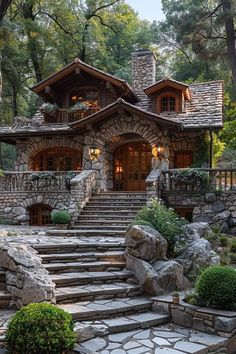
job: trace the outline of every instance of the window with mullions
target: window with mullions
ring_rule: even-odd
[[[163,97],[161,100],[161,112],[176,111],[177,111],[176,106],[176,98],[172,96],[166,96],[168,97]]]

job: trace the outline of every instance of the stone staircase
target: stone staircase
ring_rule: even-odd
[[[169,320],[168,316],[159,314],[152,311],[152,300],[146,297],[131,272],[125,269],[126,265],[124,254],[125,249],[124,238],[126,229],[133,220],[137,212],[146,202],[146,193],[113,193],[101,193],[93,197],[83,210],[74,229],[69,231],[70,236],[77,237],[77,243],[66,243],[65,239],[60,243],[45,245],[40,244],[35,246],[42,258],[44,265],[49,272],[52,280],[56,285],[56,301],[59,306],[73,315],[73,320],[91,324],[95,327],[105,328],[106,333],[113,333],[140,328],[145,328],[167,322]],[[57,231],[48,231],[50,235],[56,236]],[[63,232],[68,236],[68,231]]]

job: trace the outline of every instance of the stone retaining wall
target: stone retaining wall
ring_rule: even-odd
[[[49,206],[54,210],[68,210],[72,217],[72,224],[76,221],[81,210],[88,201],[92,194],[99,190],[98,172],[96,171],[86,170],[81,172],[78,176],[71,180],[71,191],[66,191],[68,190],[57,192],[58,191],[45,192],[41,191],[39,192],[35,191],[19,192],[1,192],[0,197],[0,214],[3,219],[10,223],[27,225],[29,222],[29,208],[34,205],[39,204],[43,204]]]
[[[180,192],[171,192],[163,194],[163,198],[169,207],[176,208],[193,208],[193,222],[206,222],[212,226],[218,228],[222,232],[231,234],[236,235],[236,190],[232,190],[228,191],[220,191],[213,193]]]
[[[179,325],[201,331],[201,332],[218,335],[218,336],[228,338],[227,349],[227,354],[234,354],[236,346],[236,311],[228,311],[218,310],[207,308],[200,308],[200,307],[188,304],[182,301],[177,305],[172,303],[171,297],[157,297],[153,299],[154,301],[154,310],[170,314],[173,322]]]

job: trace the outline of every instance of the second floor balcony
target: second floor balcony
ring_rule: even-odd
[[[56,111],[50,112],[43,112],[44,114],[44,119],[45,123],[52,124],[64,124],[71,123],[78,120],[85,118],[99,111],[101,107],[90,107],[92,108],[83,109],[79,109],[73,112],[67,109],[57,109]]]

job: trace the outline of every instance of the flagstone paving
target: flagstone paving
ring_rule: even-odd
[[[114,334],[101,338],[95,338],[80,344],[82,345],[77,349],[77,353],[82,352],[82,348],[84,348],[88,354],[94,354],[98,353],[103,354],[182,354],[203,354],[212,353],[223,354],[227,352],[225,346],[227,342],[226,338],[195,331],[174,325],[170,323],[171,324],[146,329],[131,331]]]

